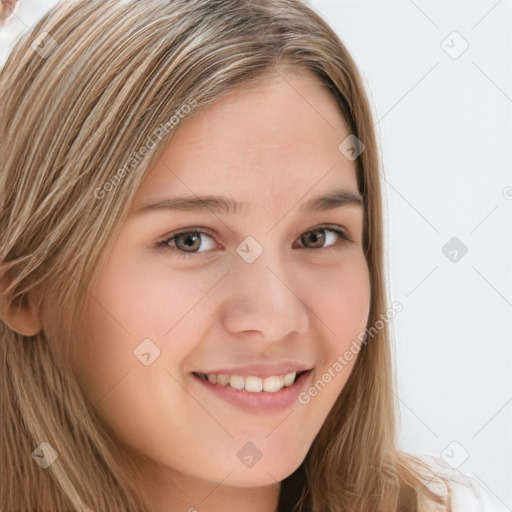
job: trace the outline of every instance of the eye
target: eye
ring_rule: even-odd
[[[217,246],[215,242],[211,236],[204,232],[196,230],[190,230],[172,234],[156,244],[157,247],[165,249],[176,250],[182,253],[199,253],[213,249]],[[188,256],[185,254],[180,254],[180,256]]]
[[[336,244],[337,240],[341,239],[340,243],[347,242],[351,242],[352,240],[348,234],[338,228],[318,227],[305,233],[300,237],[300,241],[304,248],[311,249],[320,249],[327,248]]]

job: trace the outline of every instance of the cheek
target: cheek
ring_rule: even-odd
[[[317,280],[318,284],[323,283],[323,286],[317,286],[317,291],[312,308],[316,308],[317,315],[327,334],[320,359],[319,373],[330,372],[323,380],[329,382],[331,400],[334,400],[342,389],[356,361],[362,333],[366,330],[370,308],[371,290],[369,272],[365,258],[361,253],[360,257],[355,258],[348,264],[341,266],[337,271],[333,271]]]
[[[368,267],[362,254],[336,269],[332,269],[316,276],[316,285],[310,290],[316,290],[312,297],[316,308],[315,312],[329,333],[331,348],[341,350],[355,337],[366,328],[370,306],[370,281]]]
[[[179,363],[194,347],[189,341],[194,339],[192,331],[200,328],[201,316],[197,314],[208,302],[205,297],[218,279],[212,272],[193,277],[186,272],[173,271],[158,259],[151,266],[134,259],[110,258],[107,264],[99,269],[89,287],[89,303],[85,312],[87,331],[83,334],[74,357],[74,365],[84,384],[96,396],[103,392],[129,370],[139,370],[142,365],[137,356],[139,347],[149,348],[151,359],[159,353]],[[157,357],[154,364],[163,366],[163,357]],[[122,250],[118,249],[115,254],[123,254]]]
[[[186,318],[205,296],[216,280],[216,276],[207,274],[200,276],[174,270],[163,264],[158,257],[152,264],[136,259],[119,259],[100,270],[91,285],[90,294],[95,300],[92,301],[93,313],[90,318],[91,324],[104,332],[130,337],[133,342],[147,338],[163,339]]]

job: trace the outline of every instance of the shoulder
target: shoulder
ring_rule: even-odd
[[[432,456],[423,455],[421,458],[425,462],[435,475],[435,484],[438,490],[443,486],[445,495],[450,506],[449,510],[452,512],[491,512],[489,496],[485,490],[471,477],[459,470],[453,468],[440,458]]]

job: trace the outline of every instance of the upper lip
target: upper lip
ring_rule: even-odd
[[[238,375],[243,377],[254,376],[263,378],[273,376],[285,375],[292,372],[300,372],[312,369],[312,367],[305,364],[290,361],[276,364],[254,364],[243,366],[194,372],[194,373],[205,374],[211,374]]]

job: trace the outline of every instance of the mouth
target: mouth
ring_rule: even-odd
[[[312,369],[278,375],[270,375],[266,377],[260,377],[252,375],[245,376],[222,374],[209,374],[193,372],[192,377],[202,391],[221,401],[253,415],[277,414],[289,409],[299,403],[298,397],[308,384],[314,374]],[[205,399],[209,401],[210,397]]]
[[[281,375],[276,375],[265,377],[233,375],[209,373],[209,374],[193,372],[194,376],[213,385],[224,386],[228,386],[235,389],[252,393],[275,393],[287,387],[293,386],[296,381],[303,375],[312,370],[303,370],[305,371],[291,372]]]

